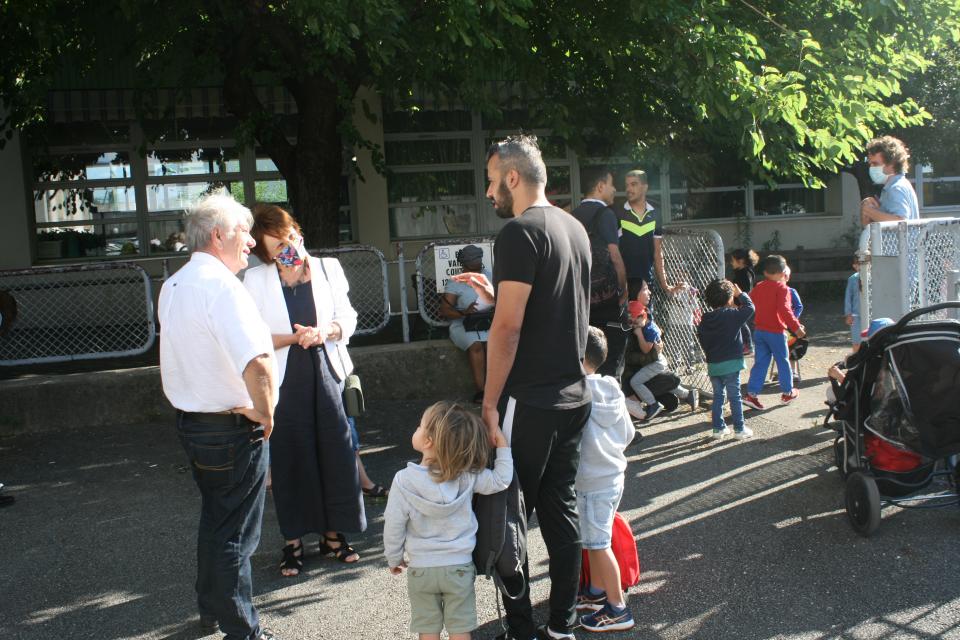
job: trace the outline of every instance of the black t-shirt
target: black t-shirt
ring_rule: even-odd
[[[498,234],[494,248],[494,287],[505,281],[523,282],[532,286],[526,307],[515,359],[503,392],[525,404],[548,409],[566,409],[579,407],[592,401],[581,362],[585,348],[588,325],[591,251],[588,236],[582,224],[565,211],[552,206],[534,206],[507,223]]]
[[[571,214],[580,221],[588,231],[595,222],[597,235],[605,245],[615,244],[619,246],[619,232],[620,224],[616,214],[612,209],[594,200],[582,202]]]
[[[631,279],[642,278],[653,288],[654,264],[654,237],[662,236],[662,226],[660,214],[657,209],[652,209],[640,215],[635,214],[630,208],[620,208],[617,213],[621,226],[620,249],[625,266],[627,277]]]
[[[620,223],[616,213],[609,207],[599,201],[591,199],[583,202],[571,212],[574,217],[582,223],[589,236],[591,228],[595,229],[596,237],[606,249],[611,244],[619,246]],[[596,304],[591,307],[590,321],[592,325],[604,328],[608,322],[618,320],[622,314],[622,310],[617,299],[613,299]]]

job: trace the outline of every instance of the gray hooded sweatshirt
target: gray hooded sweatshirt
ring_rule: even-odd
[[[614,484],[623,482],[623,475],[627,465],[624,451],[635,436],[635,429],[627,410],[623,393],[615,378],[591,373],[586,379],[592,398],[591,412],[582,435],[580,463],[575,485],[578,494],[611,488]]]
[[[506,489],[513,478],[513,462],[510,448],[497,448],[494,470],[485,469],[478,473],[463,473],[457,479],[438,483],[431,475],[427,467],[411,462],[395,475],[386,505],[383,538],[385,556],[390,567],[400,566],[406,551],[408,566],[420,568],[469,564],[472,560],[478,524],[472,508],[473,493],[492,494]]]

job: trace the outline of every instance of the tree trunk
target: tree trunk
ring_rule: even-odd
[[[341,204],[340,197],[343,163],[343,142],[339,129],[342,118],[335,93],[315,80],[304,91],[307,95],[298,100],[298,138],[295,152],[296,158],[294,175],[286,175],[288,192],[295,215],[303,230],[308,247],[336,247],[339,242],[339,211]]]
[[[265,21],[258,4],[245,14],[246,19],[237,35],[230,34],[229,45],[224,52],[224,95],[228,110],[242,120],[254,124],[254,134],[259,144],[273,160],[287,184],[287,195],[294,215],[302,227],[308,247],[336,247],[339,242],[340,183],[343,164],[343,140],[340,131],[344,116],[350,116],[341,105],[350,105],[358,82],[338,84],[318,74],[296,73],[282,81],[297,103],[297,140],[294,145],[288,141],[274,114],[268,112],[257,96],[250,71],[256,64],[256,55],[264,30],[270,31],[272,22]],[[289,58],[296,59],[300,52],[286,41]],[[340,90],[349,95],[339,96]]]

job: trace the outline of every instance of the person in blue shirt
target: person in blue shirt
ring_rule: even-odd
[[[704,300],[712,310],[705,314],[697,330],[697,336],[705,355],[713,392],[712,415],[712,438],[721,439],[731,434],[724,421],[723,414],[725,396],[728,396],[734,425],[734,434],[739,440],[753,436],[752,430],[745,426],[740,385],[740,371],[745,368],[741,329],[753,317],[755,309],[751,298],[735,284],[727,280],[713,280],[704,290]]]
[[[854,273],[848,277],[845,293],[844,302],[844,308],[845,322],[850,328],[852,345],[852,349],[855,354],[858,351],[862,340],[860,329],[860,296],[861,292],[860,285],[859,262],[858,256],[854,254],[852,265]]]
[[[477,293],[467,284],[450,279],[446,284],[439,309],[439,314],[450,321],[449,336],[452,342],[467,355],[475,388],[474,403],[482,403],[486,372],[486,345],[489,337],[490,319],[478,324],[472,323],[480,320],[481,316],[476,314],[489,314],[492,307],[480,301]],[[480,247],[470,244],[456,252],[456,259],[465,273],[483,273],[488,279],[492,279],[492,273],[483,266],[483,251]],[[464,321],[474,315],[470,322]]]
[[[866,226],[873,222],[909,220],[919,219],[919,208],[917,196],[913,186],[904,174],[909,170],[909,151],[901,140],[890,136],[883,136],[868,143],[866,149],[869,165],[870,177],[874,184],[883,186],[880,198],[867,197],[860,203],[861,225]]]
[[[797,290],[788,284],[788,290],[790,294],[790,301],[791,309],[795,317],[799,319],[804,309],[804,306]],[[784,282],[789,283],[792,272],[789,266],[787,266],[784,272],[785,276]]]

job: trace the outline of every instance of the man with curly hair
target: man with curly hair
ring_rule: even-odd
[[[901,140],[891,136],[883,136],[868,143],[866,149],[869,165],[870,177],[874,184],[883,186],[879,201],[874,197],[865,198],[860,205],[861,225],[866,226],[872,222],[919,219],[919,209],[917,196],[913,186],[904,175],[909,169],[909,151]]]

